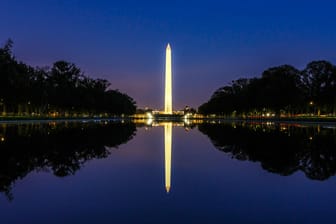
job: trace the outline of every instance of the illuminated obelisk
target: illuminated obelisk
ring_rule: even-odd
[[[166,192],[169,193],[171,186],[171,164],[172,146],[172,123],[165,123],[164,126],[164,132],[165,150],[165,184]]]
[[[165,102],[164,113],[167,114],[172,114],[172,73],[171,54],[171,48],[169,42],[166,48],[166,56],[165,75]]]
[[[172,73],[171,52],[171,48],[169,42],[166,48],[166,54],[165,75],[165,99],[164,114],[171,115],[173,110],[172,109]],[[165,123],[164,126],[164,130],[165,152],[165,184],[166,192],[169,193],[171,186],[171,166],[172,144],[172,123]]]

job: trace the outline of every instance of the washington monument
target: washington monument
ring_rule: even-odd
[[[171,48],[169,42],[166,48],[166,54],[165,75],[165,101],[164,114],[169,115],[171,115],[173,111],[172,106],[172,74],[171,53]],[[167,194],[170,190],[171,186],[171,165],[172,143],[172,123],[165,123],[164,126],[164,130],[165,152],[165,184]]]
[[[172,108],[172,73],[171,54],[171,48],[169,42],[166,48],[166,55],[165,74],[165,101],[164,114],[172,114],[173,109]]]

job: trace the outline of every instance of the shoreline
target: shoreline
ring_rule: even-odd
[[[314,119],[247,119],[227,118],[215,119],[211,118],[213,119],[203,119],[207,123],[216,122],[212,124],[229,123],[243,123],[254,124],[252,123],[259,124],[265,124],[269,123],[280,124],[287,124],[292,125],[296,124],[305,125],[325,125],[336,126],[336,120],[331,120],[333,121],[328,120],[324,120],[318,119],[320,120]],[[194,120],[198,120],[200,119],[196,119]]]
[[[7,117],[0,117],[0,124],[11,124],[20,123],[39,122],[43,123],[48,122],[64,122],[71,121],[69,122],[84,121],[88,121],[86,122],[95,121],[116,121],[127,120],[131,120],[131,118],[129,117],[123,117],[119,116],[121,117],[56,117]]]
[[[198,123],[199,121],[208,122],[232,122],[263,123],[271,122],[274,123],[288,123],[292,124],[296,123],[305,124],[327,124],[336,125],[336,117],[309,117],[273,118],[251,118],[217,117],[213,117],[195,118],[191,117],[187,119],[192,122]],[[72,122],[81,121],[123,121],[121,120],[128,121],[140,120],[142,119],[137,119],[131,116],[124,116],[102,117],[18,117],[12,116],[14,117],[0,117],[0,123],[11,123],[9,124],[32,122],[64,122],[68,121]],[[185,120],[181,117],[178,120],[175,116],[172,120],[172,118],[161,119],[163,118],[153,119],[159,121],[176,122]]]
[[[305,122],[324,123],[322,122],[336,123],[336,117],[284,117],[278,118],[280,117],[268,118],[250,118],[230,117],[215,117],[211,118],[205,117],[207,118],[199,118],[202,120],[217,121],[215,120],[222,121],[235,121],[244,122],[242,121],[249,122]],[[194,119],[198,121],[198,118]]]

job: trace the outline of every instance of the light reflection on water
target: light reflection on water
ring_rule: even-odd
[[[111,121],[101,122],[60,122],[12,124],[0,124],[0,190],[3,194],[0,198],[0,209],[5,213],[1,223],[26,221],[43,224],[40,211],[49,208],[56,212],[48,213],[56,222],[69,223],[76,221],[91,223],[95,221],[115,221],[119,223],[152,223],[187,222],[198,223],[248,222],[300,222],[329,221],[334,211],[333,205],[336,201],[334,186],[336,169],[336,130],[333,124],[319,124],[223,122],[205,123],[188,121],[179,123],[146,121],[138,123]],[[67,218],[60,218],[58,214],[68,212]],[[67,202],[71,208],[59,205]],[[249,206],[252,200],[254,207]],[[259,213],[268,210],[267,214]]]
[[[171,166],[172,148],[172,124],[171,122],[169,123],[165,123],[164,126],[164,137],[165,147],[164,145],[165,153],[165,184],[166,192],[168,193],[170,192],[171,184]]]

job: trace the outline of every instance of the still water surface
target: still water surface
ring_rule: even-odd
[[[336,127],[328,124],[310,125],[304,124],[252,123],[191,124],[175,123],[146,124],[114,121],[102,122],[55,122],[12,124],[0,124],[0,223],[334,223],[336,211]]]

